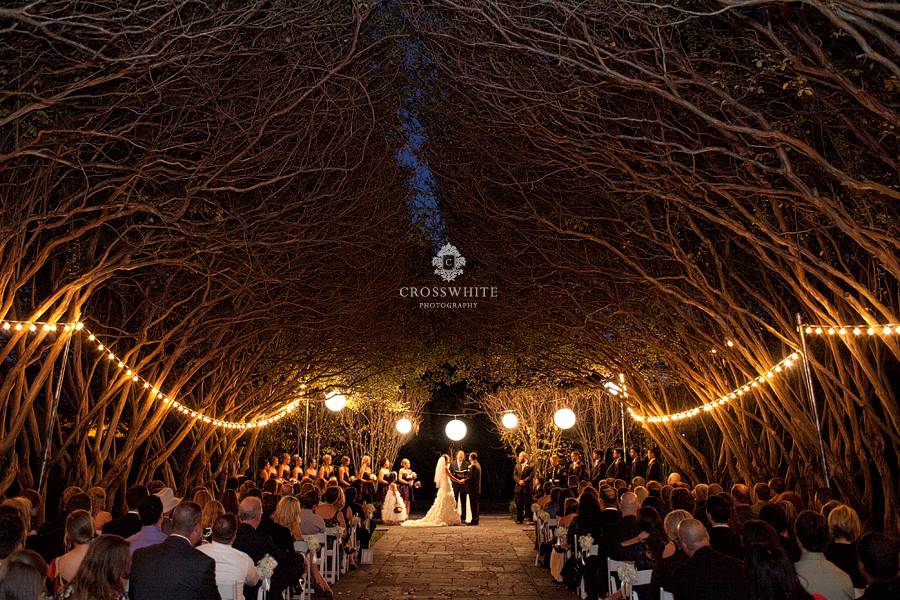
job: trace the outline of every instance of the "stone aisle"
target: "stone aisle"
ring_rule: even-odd
[[[552,581],[547,570],[535,567],[533,543],[524,528],[515,524],[509,517],[483,516],[478,527],[424,528],[388,527],[386,533],[374,546],[374,562],[345,575],[334,587],[335,597],[344,600],[424,599],[472,599],[476,598],[532,600],[547,599],[575,600],[577,596],[563,586]]]

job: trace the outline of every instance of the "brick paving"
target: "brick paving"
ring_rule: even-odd
[[[533,543],[526,530],[505,516],[482,516],[480,525],[476,527],[413,528],[387,527],[385,535],[374,544],[374,562],[346,574],[334,587],[335,597],[341,600],[434,599],[470,599],[477,598],[531,600],[551,599],[574,600],[578,597],[550,578],[548,570],[535,567]]]

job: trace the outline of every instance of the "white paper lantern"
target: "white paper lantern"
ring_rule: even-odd
[[[335,392],[331,392],[326,397],[325,404],[328,409],[334,412],[339,412],[346,406],[347,400],[345,395]]]
[[[554,422],[558,428],[566,430],[574,426],[576,421],[576,415],[570,408],[561,408],[554,415]]]
[[[447,423],[445,428],[445,432],[448,438],[453,441],[460,441],[466,436],[467,430],[465,423],[458,419],[454,419]]]
[[[400,433],[405,435],[409,433],[412,429],[412,423],[409,419],[405,418],[400,418],[396,423],[396,430]]]
[[[507,429],[515,429],[518,425],[518,416],[514,413],[510,412],[503,415],[502,420],[502,425]]]

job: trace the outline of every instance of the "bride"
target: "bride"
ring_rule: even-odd
[[[445,453],[439,459],[436,466],[434,480],[437,486],[437,495],[433,504],[423,519],[404,521],[401,526],[418,527],[430,527],[460,525],[461,521],[456,505],[450,481],[449,458]]]

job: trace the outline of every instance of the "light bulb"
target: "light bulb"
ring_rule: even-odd
[[[402,418],[397,421],[395,425],[396,429],[399,433],[404,435],[410,433],[413,425],[411,421],[407,418]]]
[[[576,421],[576,414],[569,408],[563,408],[556,411],[553,418],[555,423],[558,428],[566,430],[574,426]]]
[[[445,433],[450,440],[455,441],[459,441],[466,437],[467,431],[467,426],[460,420],[454,419],[449,421],[445,427]]]
[[[502,425],[507,429],[515,429],[518,425],[519,420],[516,414],[512,412],[508,412],[503,415],[502,419]]]
[[[346,406],[347,400],[345,395],[335,392],[331,392],[326,397],[325,404],[328,409],[334,412],[339,412]]]

